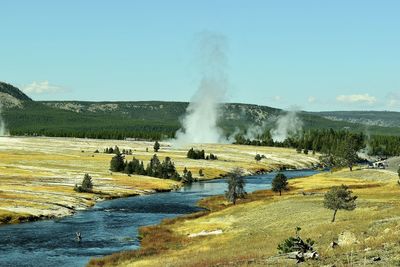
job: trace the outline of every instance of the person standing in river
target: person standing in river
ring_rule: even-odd
[[[76,232],[76,239],[79,243],[80,241],[81,243],[82,237],[80,232]]]

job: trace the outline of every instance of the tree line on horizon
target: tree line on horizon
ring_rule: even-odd
[[[268,146],[281,147],[296,148],[297,151],[304,151],[307,155],[308,151],[318,152],[324,154],[335,154],[339,150],[343,150],[344,146],[352,145],[356,151],[364,149],[367,154],[384,157],[387,156],[400,156],[400,136],[389,136],[377,135],[369,136],[362,133],[356,133],[346,130],[320,129],[318,130],[311,130],[305,131],[300,135],[295,137],[291,137],[282,142],[275,142],[268,131],[261,135],[253,139],[245,138],[245,136],[240,134],[236,136],[235,144],[251,145],[256,146]]]

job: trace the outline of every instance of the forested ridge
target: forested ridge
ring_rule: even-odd
[[[175,133],[180,127],[180,119],[185,113],[188,103],[184,102],[140,101],[111,102],[59,101],[34,101],[14,86],[0,82],[0,93],[11,96],[17,104],[3,107],[2,114],[7,127],[12,135],[27,135],[31,136],[42,135],[54,137],[71,137],[109,139],[118,139],[133,138],[153,140],[159,140],[173,137]],[[221,119],[219,123],[227,137],[239,129],[242,134],[237,135],[237,143],[244,144],[287,146],[297,147],[301,146],[310,150],[324,150],[324,146],[316,145],[325,141],[314,141],[323,139],[328,137],[332,138],[331,130],[340,133],[344,131],[354,134],[369,132],[368,146],[376,154],[396,154],[398,138],[389,136],[400,136],[400,127],[367,126],[362,124],[343,121],[334,121],[309,112],[299,112],[298,115],[303,122],[304,133],[302,139],[290,139],[282,144],[273,144],[269,135],[269,131],[274,125],[274,121],[282,112],[281,110],[265,106],[234,103],[226,103],[221,106]],[[262,124],[266,125],[264,135],[261,141],[243,140],[243,134],[247,129]],[[365,144],[367,135],[363,133],[363,139]]]

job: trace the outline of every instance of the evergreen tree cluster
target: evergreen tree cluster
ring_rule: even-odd
[[[114,156],[111,160],[110,165],[110,170],[114,172],[123,172],[130,175],[131,174],[144,175],[158,178],[178,180],[179,181],[182,179],[177,171],[173,162],[170,157],[167,157],[161,162],[156,154],[151,158],[145,169],[143,161],[140,161],[134,157],[130,162],[126,161],[123,155],[119,153]],[[192,182],[192,179],[188,179],[188,181]]]
[[[186,166],[183,171],[183,176],[181,180],[184,184],[185,183],[189,184],[194,182],[194,180],[192,176],[192,172],[188,170],[187,170]]]
[[[373,136],[368,140],[367,144],[368,152],[371,155],[375,155],[384,157],[385,156],[399,156],[400,154],[400,137],[398,136]]]
[[[210,154],[206,156],[204,150],[199,150],[191,148],[187,153],[187,158],[198,160],[199,159],[212,160],[216,160],[219,158],[214,154],[210,153]]]
[[[140,161],[134,157],[133,158],[131,161],[127,162],[125,162],[125,166],[124,171],[127,175],[128,174],[146,175],[146,172],[144,166],[143,161]]]
[[[205,159],[205,151],[203,150],[199,150],[191,148],[187,153],[187,158],[194,159]]]
[[[351,143],[356,151],[366,148],[369,155],[388,156],[396,156],[400,155],[400,136],[394,136],[378,135],[368,136],[362,133],[356,133],[345,130],[320,129],[318,130],[312,130],[304,131],[302,135],[289,138],[283,142],[274,142],[269,132],[267,132],[260,136],[258,140],[253,140],[247,139],[242,135],[237,135],[235,143],[238,144],[261,146],[289,147],[296,148],[296,152],[307,154],[311,151],[314,153],[319,152],[325,154],[337,154],[337,150],[343,150],[343,147]]]
[[[211,154],[207,155],[205,159],[208,160],[217,160],[218,158],[215,154],[209,153]]]
[[[121,152],[118,146],[113,147],[105,148],[103,152],[107,154],[120,154],[122,151],[122,154],[127,155],[131,155],[133,154],[132,149],[122,149],[122,150]]]

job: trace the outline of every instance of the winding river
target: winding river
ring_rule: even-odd
[[[0,266],[84,266],[91,257],[101,256],[124,250],[137,249],[140,245],[137,238],[138,228],[142,226],[156,224],[165,218],[173,217],[198,211],[200,208],[196,206],[197,201],[205,197],[221,194],[227,189],[226,181],[223,179],[196,183],[172,192],[125,198],[101,202],[89,210],[77,212],[74,216],[59,219],[12,225],[0,226]],[[269,188],[275,173],[246,177],[246,191],[251,192],[257,190]],[[313,175],[318,172],[311,170],[285,171],[285,174],[290,178]],[[75,242],[75,234],[78,231],[82,233],[82,242]]]

